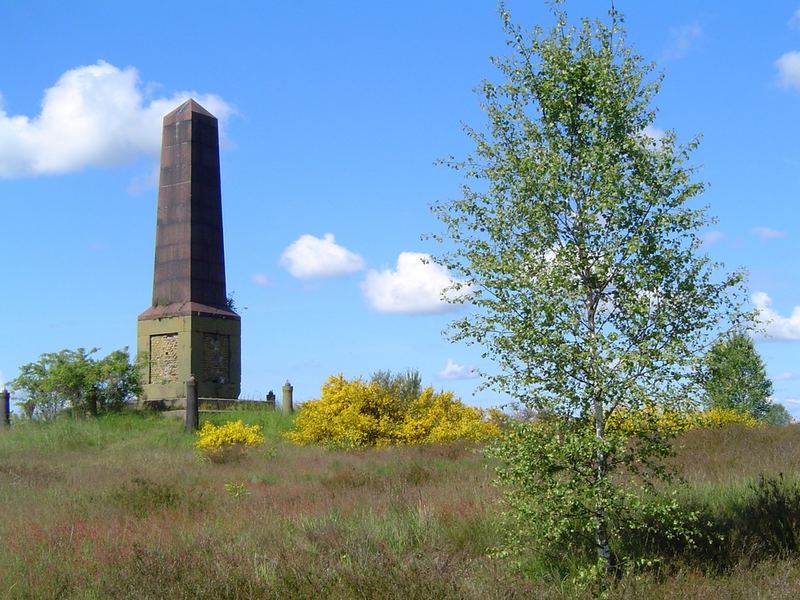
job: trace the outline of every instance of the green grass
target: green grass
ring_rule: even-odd
[[[294,416],[283,415],[280,411],[246,408],[240,408],[223,412],[211,413],[201,413],[201,425],[206,420],[217,425],[223,424],[225,422],[231,420],[242,420],[245,425],[257,425],[261,426],[266,438],[275,441],[280,438],[281,434],[291,429]]]
[[[18,423],[0,439],[0,598],[425,598],[564,598],[582,596],[557,579],[536,580],[489,554],[503,543],[498,504],[500,494],[480,452],[466,444],[353,451],[331,451],[287,445],[279,435],[291,426],[291,419],[274,412],[245,410],[230,414],[203,414],[210,420],[238,419],[263,426],[268,442],[236,463],[218,465],[200,461],[180,420],[134,413],[48,423]],[[688,482],[682,501],[700,510],[713,533],[726,535],[713,549],[688,555],[678,548],[670,565],[620,580],[610,594],[615,598],[800,598],[800,562],[797,558],[796,535],[800,528],[800,499],[794,474],[800,472],[800,427],[692,432],[683,438],[675,463]]]
[[[180,446],[189,447],[192,441],[186,436],[175,435],[182,430],[182,422],[160,418],[156,413],[125,412],[106,415],[101,418],[74,419],[65,415],[52,421],[46,422],[18,420],[10,431],[0,436],[0,455],[11,456],[32,452],[50,454],[89,450],[102,450],[112,446],[130,444],[137,447],[159,448]]]

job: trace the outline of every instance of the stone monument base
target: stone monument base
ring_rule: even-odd
[[[138,320],[138,347],[142,356],[143,391],[140,400],[143,405],[156,404],[164,408],[185,408],[186,394],[186,382],[191,375],[196,378],[198,397],[210,398],[237,399],[241,390],[241,383],[238,379],[241,372],[241,321],[234,313],[214,315],[180,315],[148,316],[146,312]]]

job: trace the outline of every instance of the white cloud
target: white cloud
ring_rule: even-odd
[[[647,125],[642,131],[644,135],[656,142],[660,141],[665,137],[666,133],[663,129],[658,128],[652,125]]]
[[[800,306],[795,306],[792,311],[790,317],[784,317],[778,314],[775,310],[771,308],[772,300],[766,292],[757,292],[751,297],[756,309],[756,320],[760,325],[764,327],[764,332],[767,339],[782,340],[800,340]]]
[[[647,149],[654,151],[659,151],[663,149],[663,141],[666,135],[666,131],[652,125],[647,125],[641,131],[642,140]]]
[[[696,23],[694,23],[670,29],[670,42],[666,52],[666,58],[671,59],[676,59],[685,57],[694,41],[702,37],[703,31],[700,25]]]
[[[774,404],[779,404],[784,406],[793,418],[792,422],[797,423],[800,418],[800,399],[794,398],[780,398],[773,395],[769,400]]]
[[[444,267],[433,262],[428,254],[412,252],[403,252],[398,256],[396,270],[387,269],[382,271],[370,270],[362,284],[362,290],[366,300],[371,307],[379,312],[407,314],[430,314],[448,312],[458,306],[443,300],[443,294],[455,281]],[[456,300],[455,292],[450,291],[447,298]]]
[[[305,234],[287,247],[281,255],[280,264],[288,269],[293,277],[304,279],[334,277],[350,274],[361,270],[366,266],[361,256],[337,244],[333,233],[326,233],[321,239],[309,234]]]
[[[452,380],[471,379],[479,377],[479,374],[476,368],[472,367],[468,367],[459,364],[448,357],[446,366],[437,374],[438,378],[444,380]]]
[[[711,245],[723,239],[724,235],[721,231],[709,231],[700,235],[699,237],[703,244],[707,245]]]
[[[232,107],[219,96],[185,91],[161,98],[151,98],[140,81],[137,70],[131,66],[121,69],[104,61],[92,65],[82,66],[66,71],[53,86],[45,91],[39,114],[33,117],[7,114],[0,101],[0,177],[65,173],[93,166],[109,166],[127,163],[142,154],[158,154],[163,116],[191,96],[223,122],[233,112]]]
[[[786,381],[796,379],[796,374],[787,371],[771,377],[772,380],[776,382],[779,381]]]
[[[778,58],[775,63],[778,69],[779,75],[779,82],[783,87],[800,89],[800,51],[789,51]]]
[[[271,283],[269,279],[265,274],[261,273],[256,273],[251,276],[251,281],[255,284],[262,287],[268,287]]]
[[[129,195],[134,196],[139,196],[157,187],[159,182],[160,170],[160,166],[158,163],[154,163],[149,169],[133,178],[129,183],[127,190]]]
[[[754,235],[762,239],[773,239],[780,238],[786,236],[784,231],[777,230],[762,226],[756,227],[752,230]]]
[[[800,8],[798,8],[790,19],[789,22],[789,26],[795,28],[800,28]]]

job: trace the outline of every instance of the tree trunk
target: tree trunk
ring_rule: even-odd
[[[591,366],[592,398],[592,404],[594,415],[595,435],[598,445],[595,458],[596,462],[595,469],[596,485],[603,486],[608,476],[607,459],[606,454],[601,445],[605,438],[605,430],[603,400],[603,393],[598,366],[599,357],[595,340],[595,322],[597,306],[597,300],[593,291],[589,291],[586,301],[588,329],[591,337],[591,346],[592,362]],[[611,573],[613,565],[613,558],[608,537],[607,524],[607,516],[601,500],[597,500],[595,507],[595,516],[597,520],[597,527],[595,532],[596,546],[598,558],[605,566],[606,575]],[[591,277],[586,279],[591,282]]]
[[[599,515],[600,520],[596,532],[596,543],[598,559],[604,564],[604,570],[606,575],[610,575],[613,570],[613,556],[611,551],[606,528],[605,515],[602,510]]]
[[[596,538],[596,547],[598,559],[604,563],[605,567],[605,571],[607,575],[611,573],[613,565],[613,558],[608,537],[607,526],[607,516],[603,507],[598,503],[595,508],[595,515],[597,519],[597,526],[595,534]],[[603,406],[601,400],[595,400],[594,404],[595,420],[595,435],[597,440],[601,441],[605,438]],[[596,458],[596,482],[601,485],[608,476],[605,451],[598,447]]]

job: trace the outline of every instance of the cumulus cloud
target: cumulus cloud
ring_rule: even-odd
[[[327,232],[321,239],[309,234],[305,234],[287,247],[281,255],[280,262],[294,277],[304,279],[335,277],[350,274],[361,270],[366,266],[361,256],[337,244],[334,235]]]
[[[778,70],[779,82],[783,87],[800,89],[800,51],[791,51],[784,54],[776,60],[776,66]]]
[[[695,40],[699,39],[703,35],[703,31],[700,25],[695,23],[694,23],[670,29],[670,41],[666,53],[666,58],[671,59],[676,59],[685,57]]]
[[[446,365],[437,375],[439,379],[446,380],[452,380],[473,379],[479,377],[479,374],[476,368],[472,367],[467,367],[457,363],[448,357]]]
[[[251,281],[255,284],[262,287],[268,287],[271,283],[269,279],[265,274],[261,273],[256,273],[251,276]]]
[[[382,271],[370,270],[362,284],[362,291],[367,302],[377,312],[407,314],[429,314],[442,313],[452,310],[457,307],[443,298],[444,291],[456,282],[444,267],[432,262],[429,254],[403,251],[398,257],[395,270],[388,269]],[[457,299],[453,291],[449,291],[447,297],[451,300]]]
[[[223,122],[232,112],[232,107],[219,96],[188,91],[178,92],[168,97],[154,98],[147,93],[136,69],[132,67],[121,69],[103,60],[92,65],[82,66],[66,71],[55,84],[44,92],[40,113],[34,116],[11,115],[6,112],[0,99],[0,177],[67,173],[88,167],[120,165],[131,161],[143,154],[155,154],[159,152],[162,117],[191,96]]]
[[[768,339],[793,341],[800,340],[800,306],[795,306],[792,311],[790,316],[784,317],[779,314],[771,307],[773,301],[766,292],[758,292],[752,295],[752,300],[756,310],[756,320],[760,325],[764,327],[765,335]]]
[[[780,238],[785,236],[785,232],[783,231],[772,229],[768,227],[760,226],[758,227],[754,227],[752,231],[754,235],[764,240]]]

